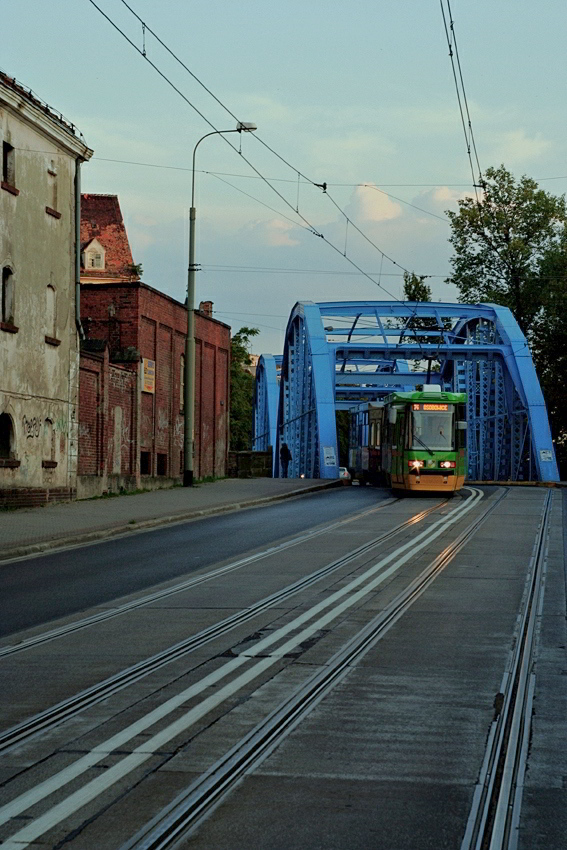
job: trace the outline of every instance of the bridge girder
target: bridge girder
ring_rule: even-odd
[[[364,400],[378,400],[394,390],[411,390],[428,379],[422,363],[435,362],[439,371],[432,373],[431,381],[440,382],[445,390],[468,392],[469,450],[469,478],[477,480],[558,480],[558,472],[545,405],[526,340],[508,308],[490,304],[466,305],[443,302],[298,302],[292,309],[286,332],[279,390],[274,465],[274,474],[279,474],[279,441],[287,442],[293,455],[289,475],[330,478],[338,476],[338,454],[335,413]],[[261,381],[274,382],[264,362]],[[408,361],[413,360],[417,370],[411,372]],[[260,415],[260,403],[256,411],[255,423]]]

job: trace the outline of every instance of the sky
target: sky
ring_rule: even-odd
[[[197,299],[214,301],[214,316],[232,327],[253,326],[260,330],[251,347],[255,353],[281,353],[288,316],[296,301],[387,300],[402,297],[403,269],[426,276],[435,301],[456,301],[457,290],[444,280],[451,275],[448,210],[458,210],[458,201],[474,190],[439,0],[410,0],[404,4],[377,0],[289,0],[285,4],[254,0],[127,0],[95,0],[100,9],[135,44],[137,51],[90,0],[0,0],[3,33],[0,66],[79,128],[94,155],[81,171],[83,192],[118,194],[135,262],[143,264],[143,281],[179,300],[185,300],[188,256],[188,227],[193,147],[206,132],[235,129],[236,120],[256,123],[257,133],[209,137],[197,148],[195,176]],[[526,174],[557,196],[567,191],[566,35],[567,3],[557,0],[452,0],[451,7],[464,85],[481,169],[503,164],[517,177]]]

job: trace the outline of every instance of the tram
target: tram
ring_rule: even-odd
[[[364,402],[350,409],[349,436],[349,459],[348,466],[352,479],[358,481],[362,485],[370,484],[383,486],[386,482],[381,466],[381,444],[384,404],[380,402]]]
[[[466,433],[467,424],[465,418],[467,395],[463,393],[442,392],[440,387],[426,386],[423,391],[392,393],[384,399],[381,451],[381,467],[389,484],[394,491],[414,492],[418,491],[441,492],[455,492],[462,488],[467,470]]]

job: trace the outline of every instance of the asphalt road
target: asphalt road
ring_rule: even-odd
[[[238,557],[246,552],[372,506],[391,496],[390,490],[354,486],[326,491],[295,499],[286,500],[261,508],[234,512],[85,546],[0,565],[0,637],[77,613],[93,606],[107,603],[119,597],[142,590],[224,560]]]

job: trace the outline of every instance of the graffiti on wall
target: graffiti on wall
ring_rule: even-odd
[[[26,439],[30,439],[39,437],[41,433],[41,427],[42,421],[40,417],[35,417],[28,419],[25,414],[23,417],[23,426],[24,432]]]

